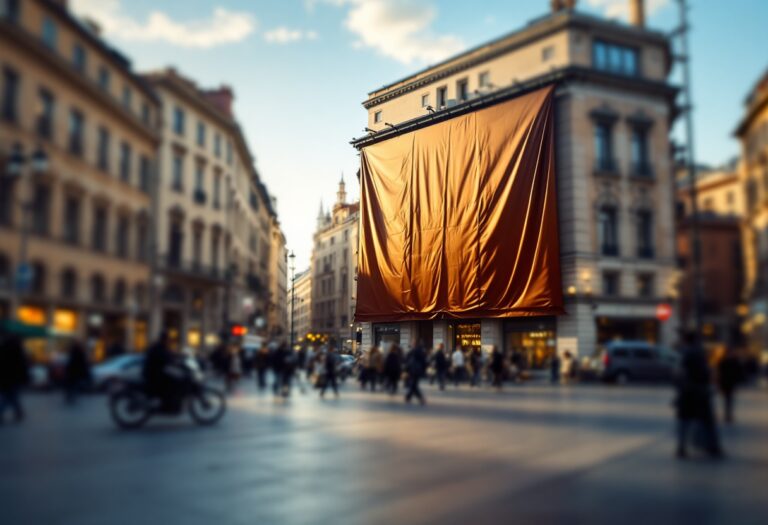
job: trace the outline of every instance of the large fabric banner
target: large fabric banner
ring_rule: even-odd
[[[450,318],[504,317],[559,314],[563,312],[554,165],[553,90],[552,86],[365,147],[361,155],[361,216],[356,321],[393,321]]]

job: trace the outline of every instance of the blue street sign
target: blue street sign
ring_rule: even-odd
[[[17,268],[15,278],[15,284],[17,292],[26,292],[30,289],[34,276],[34,271],[32,267],[29,263],[22,263]]]

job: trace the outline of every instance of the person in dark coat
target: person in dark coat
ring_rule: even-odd
[[[170,346],[170,339],[168,333],[163,331],[156,342],[151,345],[147,350],[142,372],[147,390],[151,395],[159,397],[166,408],[176,408],[181,401],[178,397],[178,379],[167,370],[176,362],[176,356]]]
[[[387,354],[384,364],[384,371],[386,379],[386,389],[391,395],[395,395],[397,392],[402,371],[402,351],[398,344],[393,344]]]
[[[737,387],[742,381],[744,376],[744,372],[742,364],[736,352],[733,348],[729,348],[726,352],[725,356],[720,360],[718,367],[718,384],[724,400],[724,418],[727,423],[733,423],[733,414],[734,394]]]
[[[687,448],[689,433],[696,423],[700,425],[701,441],[705,450],[711,457],[720,458],[723,454],[720,443],[712,405],[710,372],[705,353],[697,343],[695,334],[687,333],[684,337],[685,346],[682,353],[681,371],[676,384],[677,396],[675,401],[678,423],[677,458],[687,458]]]
[[[446,377],[449,367],[449,360],[445,353],[444,344],[440,342],[435,349],[432,358],[433,365],[435,370],[435,376],[440,390],[445,390]]]
[[[408,374],[408,389],[405,396],[405,402],[410,403],[412,397],[417,397],[423,406],[426,401],[420,389],[419,382],[426,372],[427,364],[427,356],[423,346],[420,342],[416,342],[405,357],[406,366],[406,370]]]
[[[333,347],[329,347],[325,353],[324,362],[324,371],[323,369],[324,379],[320,392],[320,397],[323,398],[326,390],[329,385],[333,388],[335,396],[339,398],[336,369],[338,362],[338,357]]]
[[[29,367],[21,338],[15,334],[6,334],[0,333],[0,425],[3,421],[6,410],[9,406],[14,413],[15,419],[18,423],[23,420],[25,415],[20,399],[19,391],[29,380]]]
[[[552,356],[550,364],[550,381],[553,385],[559,383],[560,379],[560,375],[561,361],[559,356],[556,351]]]
[[[269,353],[266,346],[262,346],[256,353],[254,359],[254,365],[256,373],[257,383],[259,390],[264,390],[266,387],[266,376],[269,363]]]
[[[71,344],[68,353],[68,358],[65,366],[64,379],[65,402],[71,404],[75,402],[77,393],[88,388],[91,383],[91,367],[84,347],[80,342],[76,341]]]
[[[501,390],[503,382],[504,366],[505,357],[503,352],[495,345],[493,345],[491,355],[490,366],[493,377],[493,386]]]
[[[471,387],[481,386],[482,360],[482,351],[478,348],[474,348],[470,353],[470,366],[472,370],[472,374],[470,384]]]

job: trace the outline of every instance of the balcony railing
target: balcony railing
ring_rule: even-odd
[[[603,244],[601,247],[601,254],[607,256],[618,256],[619,252],[619,247],[615,244]]]
[[[206,265],[196,261],[183,260],[170,254],[164,254],[159,256],[159,264],[164,270],[194,277],[209,279],[222,280],[226,278],[225,268],[211,265]]]
[[[650,163],[646,161],[643,162],[633,163],[631,167],[631,176],[638,178],[647,179],[654,179],[654,173],[652,167]]]
[[[651,259],[655,257],[655,251],[653,247],[649,246],[644,246],[638,247],[637,254],[638,258]]]
[[[597,175],[618,176],[619,174],[617,164],[614,159],[608,158],[601,159],[597,158],[594,168],[594,173]]]

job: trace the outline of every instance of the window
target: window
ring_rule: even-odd
[[[220,173],[216,173],[214,177],[213,196],[213,206],[216,210],[220,208],[221,179]]]
[[[195,181],[194,198],[196,202],[202,204],[206,201],[204,177],[205,171],[205,164],[202,162],[197,162],[196,166],[195,175]]]
[[[469,96],[468,89],[468,79],[462,79],[457,82],[456,88],[457,92],[457,99],[462,102],[468,100]]]
[[[599,70],[629,76],[635,76],[639,74],[638,59],[638,52],[636,49],[626,46],[604,42],[596,39],[593,44],[593,66]]]
[[[233,149],[231,141],[228,140],[226,144],[226,158],[227,164],[231,165],[233,162]]]
[[[607,296],[615,296],[619,294],[619,273],[614,271],[607,271],[602,273],[602,284],[603,294]]]
[[[172,189],[179,192],[183,192],[183,181],[184,159],[182,155],[177,153],[173,155],[172,178]]]
[[[69,152],[79,156],[83,154],[83,131],[84,119],[82,113],[75,109],[70,110],[69,129]]]
[[[19,78],[17,73],[13,70],[9,68],[3,68],[2,116],[3,120],[16,123],[18,110],[18,90]]]
[[[480,87],[482,88],[486,88],[491,87],[490,74],[490,72],[485,71],[487,72],[482,72],[479,74],[478,81]]]
[[[193,263],[195,267],[199,267],[201,263],[202,255],[202,229],[195,229],[193,233]]]
[[[77,274],[73,268],[69,267],[64,270],[61,275],[60,292],[61,298],[73,300],[76,299],[77,291]]]
[[[130,227],[128,218],[124,216],[120,216],[117,222],[115,242],[115,251],[117,256],[125,259],[128,255],[129,227]]]
[[[429,105],[429,94],[423,94],[421,97],[421,107],[425,108],[426,107]]]
[[[646,348],[636,348],[632,350],[632,357],[636,359],[649,360],[653,359],[654,356],[651,350]]]
[[[31,290],[33,294],[40,295],[45,294],[46,286],[46,267],[41,261],[36,261],[31,264],[32,268],[32,277]]]
[[[542,49],[542,61],[546,62],[553,58],[554,54],[554,47],[552,46],[547,46],[543,48]]]
[[[639,210],[637,213],[637,256],[641,258],[654,258],[653,228],[653,221],[652,212],[649,210]]]
[[[216,132],[214,135],[214,154],[216,158],[220,158],[221,154],[221,137],[220,133]]]
[[[219,264],[219,235],[214,234],[211,238],[211,264],[214,271],[218,270]]]
[[[654,294],[654,275],[649,273],[642,273],[637,275],[637,292],[638,296],[643,297],[652,297]]]
[[[97,168],[105,172],[109,172],[109,161],[110,139],[110,133],[104,126],[100,126],[98,132]]]
[[[79,72],[84,73],[87,67],[87,58],[86,51],[82,44],[76,42],[73,46],[72,60],[74,66]]]
[[[206,128],[204,122],[198,122],[197,127],[197,143],[199,147],[204,147],[206,142]]]
[[[122,142],[120,152],[120,178],[122,181],[130,184],[131,180],[131,163],[132,151],[130,145],[126,142]]]
[[[66,197],[65,196],[63,230],[64,242],[74,245],[78,245],[80,238],[80,199],[71,195]]]
[[[105,301],[105,285],[104,278],[99,274],[94,274],[91,278],[91,298],[93,302],[97,303],[101,303]]]
[[[110,73],[109,69],[105,66],[100,66],[98,73],[98,84],[101,89],[105,91],[108,91],[110,87]]]
[[[650,176],[651,172],[649,159],[648,140],[648,130],[644,127],[634,127],[631,133],[631,156],[632,174],[639,176]]]
[[[122,306],[125,301],[126,289],[126,285],[124,280],[120,279],[115,284],[113,295],[113,304],[117,306]]]
[[[128,86],[124,86],[123,91],[122,102],[124,107],[130,111],[132,108],[132,89]]]
[[[185,113],[180,107],[176,106],[173,112],[173,128],[174,132],[178,135],[183,136],[185,132]]]
[[[0,18],[4,19],[9,22],[14,24],[18,22],[19,18],[19,0],[0,0]]]
[[[38,135],[42,138],[50,140],[52,138],[54,110],[55,104],[53,95],[46,88],[41,88],[39,92],[39,112],[37,120],[37,129]]]
[[[44,16],[42,24],[42,39],[45,45],[51,49],[55,50],[57,43],[57,27],[54,21],[50,17]]]
[[[147,125],[151,125],[151,110],[149,105],[144,101],[141,106],[141,118],[143,123]]]
[[[141,190],[145,193],[150,193],[151,189],[151,165],[150,160],[146,155],[141,155],[139,163],[139,186]]]
[[[146,222],[143,221],[138,223],[136,231],[136,258],[140,261],[148,261],[148,256],[147,250],[148,246],[148,226]]]
[[[445,108],[447,99],[447,88],[448,87],[444,86],[437,89],[436,99],[437,109]]]
[[[612,125],[607,122],[598,122],[595,124],[594,137],[594,141],[596,165],[597,171],[607,172],[611,172],[615,170],[615,165],[613,161],[612,130]]]
[[[49,234],[50,193],[50,189],[47,185],[39,184],[35,186],[33,196],[33,209],[32,232],[36,235],[44,236]]]
[[[598,218],[598,239],[600,252],[602,255],[615,256],[619,254],[618,239],[618,215],[616,207],[612,205],[605,205],[600,208]]]
[[[103,206],[96,206],[94,210],[92,232],[92,247],[95,251],[104,252],[106,251],[107,243],[107,209]]]
[[[15,199],[14,192],[14,179],[10,177],[0,176],[0,225],[11,226],[13,225],[13,215]]]
[[[382,112],[380,111],[376,111],[374,114],[374,123],[380,123],[382,119]]]

